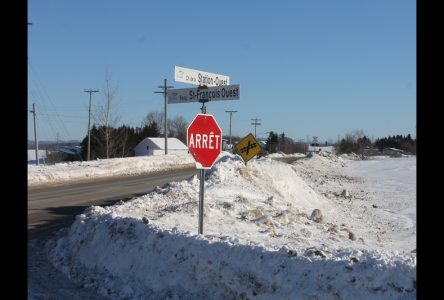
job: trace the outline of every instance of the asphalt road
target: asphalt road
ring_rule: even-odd
[[[132,198],[146,194],[155,188],[169,182],[183,180],[192,176],[198,172],[194,167],[190,168],[139,176],[123,177],[97,180],[92,182],[85,182],[80,184],[76,184],[48,187],[28,187],[28,234],[32,239],[41,235],[50,235],[52,231],[70,225],[74,220],[75,216],[83,212],[85,208],[95,205],[105,206],[106,205],[111,205],[120,200],[126,201]]]

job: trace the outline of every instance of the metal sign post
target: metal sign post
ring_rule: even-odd
[[[205,169],[201,169],[200,174],[200,179],[199,200],[199,209],[198,230],[198,234],[203,234],[203,226],[204,206],[204,189],[205,173]],[[206,114],[206,108],[205,103],[208,102],[208,99],[201,99],[198,101],[202,103],[201,112],[202,114]],[[206,86],[199,86],[199,89],[205,89],[208,87]]]
[[[199,200],[199,209],[198,228],[198,232],[199,234],[203,234],[203,225],[204,205],[204,187],[205,173],[205,169],[201,169],[200,174],[200,181]]]
[[[210,101],[233,100],[239,100],[240,89],[240,85],[229,85],[229,76],[217,74],[175,66],[175,80],[181,82],[199,85],[199,88],[187,89],[177,89],[168,91],[168,104],[181,103],[198,102],[202,103],[201,114],[199,113],[187,128],[187,145],[190,153],[196,161],[196,166],[200,171],[199,198],[198,234],[203,234],[204,198],[205,169],[210,169],[220,154],[222,146],[222,131],[213,116],[206,114],[206,108],[205,103]]]
[[[201,99],[202,105],[201,109],[202,113],[198,114],[190,124],[187,129],[187,145],[190,153],[194,158],[196,162],[196,168],[200,169],[199,200],[198,233],[203,234],[204,202],[205,169],[211,169],[211,168],[221,153],[222,143],[222,131],[213,116],[209,114],[206,114],[206,108],[205,103],[209,101],[208,99]],[[203,90],[206,87],[202,87]]]

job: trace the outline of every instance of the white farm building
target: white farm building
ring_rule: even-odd
[[[144,139],[134,148],[135,152],[135,156],[142,156],[161,155],[165,154],[165,138],[160,138],[148,137]],[[167,140],[168,154],[184,154],[188,153],[188,149],[186,145],[176,138],[168,138]]]
[[[36,162],[36,150],[34,149],[28,149],[28,164],[35,164]],[[47,151],[42,149],[39,149],[38,152],[39,164],[44,164],[47,157]]]

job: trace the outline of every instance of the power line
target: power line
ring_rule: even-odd
[[[41,80],[39,75],[35,69],[35,68],[31,62],[28,57],[28,63],[31,69],[31,74],[35,75],[36,80],[34,83],[36,90],[39,95],[37,98],[43,100],[46,104],[47,99],[50,107],[55,111],[57,111],[44,85]],[[72,140],[72,138],[64,124],[63,120],[58,116],[55,117],[56,121],[54,125],[52,120],[48,118],[48,124],[51,129],[53,134],[60,131],[56,127],[60,128],[65,133],[67,138]],[[40,110],[43,110],[44,113],[47,113],[46,105],[42,103]],[[61,126],[55,126],[56,124]]]
[[[41,116],[58,116],[68,118],[83,118],[86,116],[72,115],[66,115],[50,114],[38,114]]]

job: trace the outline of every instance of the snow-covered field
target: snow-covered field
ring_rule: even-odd
[[[246,168],[239,156],[223,152],[213,168],[206,173],[203,235],[197,235],[198,218],[199,181],[196,176],[158,188],[147,195],[107,207],[91,207],[77,217],[71,228],[61,231],[61,237],[47,242],[46,250],[53,265],[79,286],[78,291],[92,290],[105,298],[128,299],[416,299],[416,156],[398,158],[376,157],[363,161],[322,152],[289,164],[268,158],[251,160]],[[71,172],[69,166],[28,168],[30,182],[62,181],[69,177],[58,174]],[[136,158],[108,160],[114,164],[110,169],[118,169],[121,162],[128,169],[138,169],[139,163]],[[41,299],[42,294],[30,284],[29,299]],[[167,165],[168,157],[157,158],[157,163]],[[95,169],[88,163],[88,173],[93,178]],[[82,162],[76,165],[77,172],[82,174]],[[106,168],[107,160],[102,160],[99,168]],[[192,163],[192,159],[178,159],[183,163]],[[146,166],[150,159],[144,158]]]

